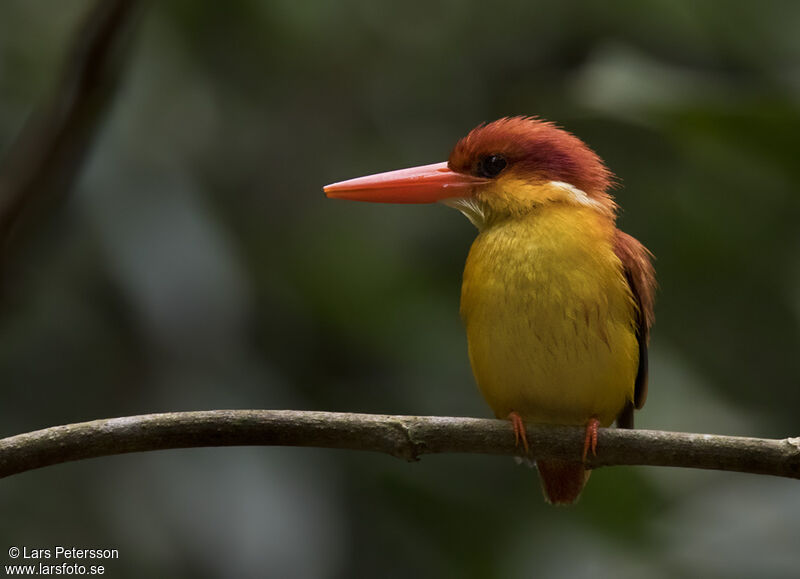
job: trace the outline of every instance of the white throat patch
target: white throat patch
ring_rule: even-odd
[[[480,202],[473,197],[456,197],[440,200],[443,205],[459,210],[480,232],[486,227],[487,219],[487,208]],[[559,189],[568,193],[568,198],[579,205],[591,208],[605,213],[608,209],[600,202],[590,197],[582,190],[568,183],[560,181],[550,181],[545,186]]]
[[[473,198],[469,197],[456,197],[442,200],[442,204],[458,210],[481,232],[486,224],[486,216],[483,208],[480,203]]]

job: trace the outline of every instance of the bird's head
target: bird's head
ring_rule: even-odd
[[[364,201],[394,203],[429,203],[438,201],[460,210],[480,229],[499,220],[523,216],[549,204],[567,204],[589,207],[613,219],[616,206],[608,191],[614,177],[598,156],[581,140],[551,123],[530,117],[510,117],[477,127],[457,143],[446,162],[362,177],[326,186],[324,190],[328,197]]]

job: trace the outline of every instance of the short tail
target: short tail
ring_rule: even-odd
[[[567,505],[576,502],[592,471],[586,469],[582,463],[569,461],[555,460],[540,460],[536,462],[544,495],[547,502],[556,505]]]

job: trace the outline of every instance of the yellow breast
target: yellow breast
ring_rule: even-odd
[[[633,396],[638,360],[638,346],[634,330],[634,302],[612,243],[613,223],[588,207],[552,204],[523,217],[496,222],[482,231],[473,243],[465,268],[460,309],[466,328],[472,367],[480,390],[498,417],[505,417],[514,410],[528,422],[583,425],[594,416],[607,427]]]

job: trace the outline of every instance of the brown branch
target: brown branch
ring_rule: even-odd
[[[54,427],[0,439],[0,477],[64,462],[110,455],[177,448],[254,445],[265,446],[299,446],[374,451],[409,460],[417,460],[422,454],[463,453],[519,455],[509,423],[498,420],[452,417],[424,417],[279,410],[219,410],[213,411],[154,414],[100,420]],[[597,454],[588,461],[588,466],[633,465],[666,466],[711,469],[800,478],[800,437],[778,440],[658,431],[601,429]],[[578,427],[529,425],[527,431],[534,458],[558,458],[579,460],[583,445],[584,431]]]
[[[109,105],[119,80],[139,1],[135,0],[98,0],[77,32],[67,56],[60,80],[49,99],[33,113],[6,154],[0,169],[0,251],[4,252],[23,215],[42,208],[53,197],[66,195],[76,177]]]

